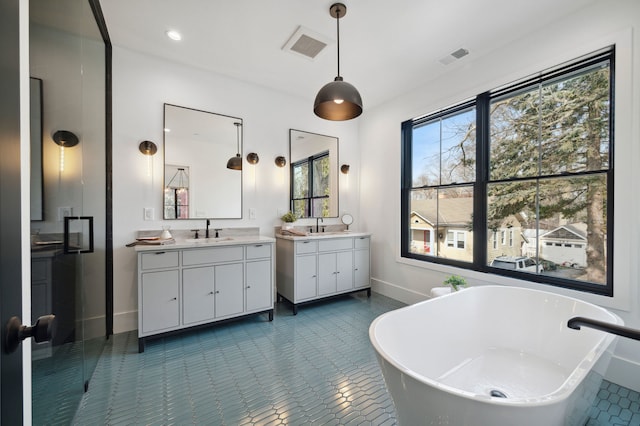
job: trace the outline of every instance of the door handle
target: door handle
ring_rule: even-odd
[[[19,346],[22,340],[33,336],[36,343],[46,342],[52,340],[55,334],[56,326],[55,315],[50,314],[39,317],[34,326],[27,326],[23,325],[19,317],[14,316],[7,322],[5,338],[5,353],[9,354],[15,351]]]

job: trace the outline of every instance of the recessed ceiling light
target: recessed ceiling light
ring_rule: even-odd
[[[182,38],[181,34],[178,31],[174,30],[168,30],[167,32],[166,30],[166,35],[171,39],[175,41],[180,41]]]

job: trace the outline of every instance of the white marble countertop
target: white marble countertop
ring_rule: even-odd
[[[135,245],[135,251],[147,251],[170,250],[204,247],[226,246],[250,244],[263,243],[274,243],[276,238],[257,235],[242,235],[240,236],[224,236],[217,238],[200,238],[196,239],[190,238],[175,238],[173,242],[168,242],[164,244]]]
[[[371,236],[371,233],[366,232],[346,231],[339,231],[337,232],[327,232],[309,233],[305,233],[305,235],[285,235],[277,233],[275,236],[277,238],[296,241],[309,240],[325,239],[338,238],[357,237],[366,236]]]

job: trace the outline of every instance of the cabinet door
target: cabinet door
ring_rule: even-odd
[[[338,274],[336,264],[336,253],[327,253],[318,255],[318,294],[322,296],[336,293],[336,275]]]
[[[317,296],[317,280],[316,257],[315,255],[310,255],[306,256],[296,256],[295,261],[295,302],[296,302],[312,298]]]
[[[370,287],[370,252],[367,248],[366,250],[354,250],[354,287],[359,288]]]
[[[183,269],[183,284],[182,288],[183,298],[183,323],[186,325],[209,320],[214,318],[214,266],[206,267]]]
[[[250,262],[246,262],[246,311],[251,311],[263,309],[273,309],[272,296],[272,281],[271,260],[262,260],[264,261]]]
[[[234,263],[236,264],[219,265],[214,267],[215,281],[215,317],[219,318],[242,313],[244,309],[244,286],[243,263]]]
[[[150,333],[176,327],[179,325],[179,304],[178,300],[179,292],[179,274],[178,270],[170,270],[159,272],[150,272],[141,274],[141,283],[142,301],[141,305],[142,313],[142,323],[140,326],[143,334]]]
[[[353,251],[349,251],[345,252],[340,252],[336,253],[336,284],[338,292],[347,291],[353,289],[354,278],[353,257]]]

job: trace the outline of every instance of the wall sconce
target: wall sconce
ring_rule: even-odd
[[[346,164],[343,164],[340,169],[343,174],[348,174],[349,172],[350,166]]]
[[[230,158],[227,163],[227,168],[233,170],[242,170],[242,156],[241,158],[239,143],[240,145],[240,126],[243,125],[239,122],[233,122],[237,130],[237,152],[236,156]]]
[[[259,161],[259,157],[257,153],[252,152],[248,154],[246,158],[248,163],[254,165],[258,163]]]
[[[78,137],[73,133],[69,131],[63,130],[59,130],[54,133],[52,137],[54,141],[60,148],[60,172],[64,172],[64,149],[72,147],[78,145],[79,141]]]
[[[152,156],[156,154],[157,150],[157,147],[155,143],[151,141],[146,140],[139,143],[139,151],[147,157],[147,176],[152,176],[152,167],[153,165],[152,160]]]
[[[275,162],[276,166],[281,168],[285,166],[287,162],[285,157],[283,156],[279,156],[275,158]]]
[[[142,142],[139,145],[139,151],[144,155],[151,156],[155,155],[157,151],[157,147],[155,143],[147,140]]]

